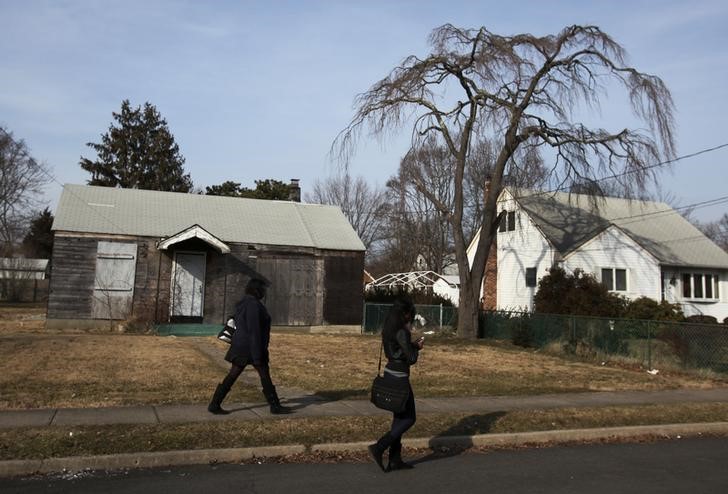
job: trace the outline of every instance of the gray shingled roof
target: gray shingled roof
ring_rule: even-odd
[[[164,238],[197,224],[224,242],[298,246],[335,250],[364,251],[365,247],[338,206],[307,204],[285,201],[274,201],[131,189],[76,185],[66,184],[60,199],[52,229],[58,231],[131,235]]]
[[[582,244],[612,225],[617,226],[631,238],[654,256],[664,265],[715,268],[728,268],[728,254],[719,247],[676,211],[664,203],[607,197],[596,200],[590,196],[564,193],[543,193],[522,189],[508,188],[510,192],[555,248],[563,255],[578,249]]]

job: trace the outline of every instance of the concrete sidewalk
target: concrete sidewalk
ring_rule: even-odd
[[[389,415],[364,400],[325,401],[307,394],[283,400],[296,411],[291,415],[271,415],[266,404],[226,404],[231,413],[222,417],[208,413],[205,405],[171,405],[118,407],[87,409],[45,409],[0,411],[0,428],[118,424],[154,424],[240,420],[268,420],[285,417]],[[40,459],[0,461],[0,478],[62,472],[67,473],[95,470],[113,470],[240,462],[255,458],[313,454],[331,454],[366,453],[368,442],[353,443],[331,443],[306,446],[301,444],[201,450],[167,451]],[[417,400],[418,412],[463,413],[485,414],[501,411],[550,408],[709,402],[728,402],[728,388],[711,389],[682,389],[662,391],[631,391],[512,396],[495,396],[459,398],[426,398]],[[404,447],[420,449],[487,447],[493,446],[550,445],[570,442],[624,440],[635,438],[675,438],[706,435],[728,435],[728,422],[713,423],[675,424],[476,435],[470,436],[438,436],[427,438],[404,438]]]
[[[0,411],[0,428],[128,424],[153,424],[249,420],[261,420],[302,417],[387,415],[387,411],[379,410],[366,400],[350,400],[326,401],[314,396],[302,395],[282,399],[284,404],[293,408],[294,413],[290,415],[270,415],[267,404],[261,403],[225,403],[225,408],[233,412],[228,415],[214,415],[207,412],[206,405],[199,404],[185,405],[155,405],[101,408],[9,410]],[[418,413],[489,413],[502,411],[574,407],[595,407],[615,405],[633,405],[708,402],[728,402],[728,388],[709,389],[684,389],[653,391],[627,391],[572,393],[519,396],[499,396],[444,398],[418,398],[416,402]]]

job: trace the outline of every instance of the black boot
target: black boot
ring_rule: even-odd
[[[401,454],[402,448],[401,438],[392,443],[389,449],[389,471],[413,469],[414,466],[402,460]]]
[[[383,472],[387,473],[388,468],[384,466],[383,457],[384,452],[392,445],[395,439],[389,432],[383,436],[375,443],[367,447],[370,455]]]
[[[294,411],[290,408],[282,405],[277,394],[275,386],[273,386],[269,389],[264,389],[263,393],[270,407],[270,414],[288,414]]]
[[[229,411],[222,408],[221,404],[231,388],[224,380],[222,383],[217,386],[211,401],[208,407],[208,411],[213,414],[222,415],[230,413]]]

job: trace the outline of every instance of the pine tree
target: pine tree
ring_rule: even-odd
[[[143,107],[132,108],[128,99],[121,104],[121,113],[112,112],[116,125],[112,122],[107,133],[102,135],[102,143],[86,143],[98,154],[95,161],[82,157],[80,163],[82,168],[92,174],[92,178],[86,183],[93,185],[166,191],[189,192],[193,185],[189,174],[185,173],[183,166],[185,160],[168,127],[166,121],[152,104],[146,102]]]
[[[51,230],[54,217],[49,209],[46,208],[31,221],[30,228],[23,240],[23,246],[26,253],[29,257],[44,259],[48,259],[51,257],[53,242],[53,234]]]
[[[229,181],[224,182],[219,185],[207,186],[205,194],[223,196],[248,198],[270,200],[289,200],[290,186],[284,182],[273,179],[266,179],[264,180],[255,180],[256,187],[252,189],[246,187],[242,187],[240,183]]]

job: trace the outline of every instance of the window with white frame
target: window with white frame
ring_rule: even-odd
[[[706,273],[682,273],[682,286],[683,298],[688,299],[711,300],[719,300],[719,279],[718,275]]]
[[[511,231],[515,231],[516,227],[517,216],[515,211],[509,211],[503,210],[501,213],[501,218],[499,224],[498,231],[500,232]]]
[[[602,268],[601,273],[601,283],[610,291],[627,292],[627,270],[619,268]]]

